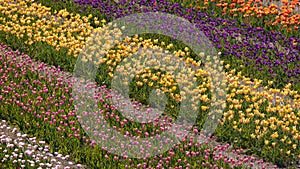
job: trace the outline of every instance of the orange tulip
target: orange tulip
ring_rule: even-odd
[[[242,4],[245,2],[242,0],[238,0],[237,3],[241,5]]]
[[[289,3],[288,0],[281,0],[282,3],[286,5]]]
[[[220,3],[214,5],[217,7],[221,7],[223,5]]]
[[[245,18],[250,16],[248,15],[250,14],[244,14],[243,17],[245,17]]]
[[[242,8],[239,8],[238,11],[244,13],[246,11]]]
[[[290,24],[293,25],[295,24],[295,21],[292,17],[290,20]]]
[[[234,8],[235,7],[235,3],[231,3],[229,6],[231,7],[229,8]]]
[[[283,16],[286,17],[290,15],[288,13],[284,13]]]
[[[156,8],[157,5],[157,2],[155,0],[153,4]]]

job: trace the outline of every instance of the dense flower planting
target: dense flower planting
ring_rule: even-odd
[[[251,156],[238,154],[251,154],[282,167],[298,164],[300,156],[299,139],[300,96],[299,91],[299,46],[300,39],[286,37],[281,33],[253,27],[247,24],[240,24],[235,21],[212,17],[193,8],[184,7],[177,3],[162,1],[118,1],[114,2],[90,1],[57,1],[58,4],[64,2],[77,4],[77,8],[83,11],[89,10],[100,14],[84,16],[79,13],[71,13],[72,9],[55,10],[59,7],[45,7],[42,3],[52,3],[46,0],[38,2],[18,0],[0,0],[0,40],[20,50],[13,51],[5,45],[0,45],[0,118],[17,125],[26,135],[17,134],[21,147],[14,149],[17,145],[8,134],[10,127],[1,124],[2,134],[0,146],[1,150],[0,156],[4,167],[43,168],[59,167],[60,161],[51,160],[44,151],[54,154],[60,158],[62,154],[69,154],[72,161],[83,164],[83,166],[70,163],[69,167],[118,168],[215,168],[277,167]],[[96,51],[96,56],[103,55],[95,58],[86,51],[98,49],[97,44],[90,44],[88,39],[92,34],[109,30],[111,34],[118,36],[122,34],[123,29],[111,29],[108,21],[137,12],[156,12],[166,12],[180,16],[190,21],[209,38],[218,51],[217,56],[211,56],[204,52],[196,54],[189,47],[174,39],[159,35],[135,35],[119,41],[111,48]],[[110,142],[119,139],[109,134],[112,129],[106,129],[103,124],[109,124],[118,134],[127,138],[156,140],[162,132],[183,128],[185,126],[171,124],[176,120],[180,104],[188,99],[194,102],[185,110],[195,111],[196,122],[183,131],[208,139],[200,144],[195,136],[187,135],[178,144],[169,139],[157,143],[143,142],[139,151],[132,147],[135,143],[129,144],[121,140],[117,140],[119,147],[108,148],[98,146],[97,139]],[[74,87],[79,81],[71,75],[77,59],[83,63],[93,63],[99,66],[96,83],[80,84]],[[133,118],[124,115],[122,109],[127,106],[121,95],[116,95],[117,91],[110,89],[111,81],[116,73],[133,79],[131,83],[122,80],[122,85],[132,88],[128,91],[133,103]],[[170,67],[155,59],[139,64],[135,59],[141,60],[147,52],[137,53],[141,51],[155,51],[154,56],[165,56],[164,62],[175,58],[189,66],[200,68],[185,70],[193,78],[189,79],[182,74],[175,75],[167,73],[181,66],[179,62]],[[204,135],[200,132],[207,118],[218,125],[213,134]],[[158,155],[150,156],[147,147],[158,149],[169,143],[173,144],[172,148]],[[137,112],[144,110],[145,114],[155,113],[153,106],[164,110],[162,116],[155,118],[147,118]],[[49,145],[46,150],[34,145],[23,144],[23,139],[28,136],[31,141]],[[82,100],[91,99],[86,91],[92,91],[95,87],[95,105],[85,104]],[[225,97],[225,102],[219,101],[212,91],[218,91],[222,88],[226,88],[226,93],[218,92]],[[166,105],[161,105],[160,94],[167,97]],[[103,35],[91,39],[110,40],[109,36]],[[130,159],[130,155],[147,155],[140,159]],[[124,149],[121,156],[113,154],[113,151]],[[160,93],[149,100],[152,90]],[[81,67],[80,74],[88,73],[86,67]],[[224,79],[220,78],[218,72],[224,70]],[[199,42],[199,37],[188,35],[187,39],[195,38]],[[97,105],[99,110],[95,111],[87,111]],[[191,82],[195,82],[198,86],[192,89]],[[112,96],[117,99],[118,105],[111,100]],[[21,50],[35,55],[24,55]],[[179,90],[180,83],[184,85],[184,90]],[[245,4],[237,2],[244,8],[249,8]],[[83,121],[89,121],[89,126],[83,125]],[[221,119],[214,119],[219,114],[223,115]],[[105,12],[105,19],[98,17]],[[186,98],[191,92],[194,97]],[[164,28],[172,33],[172,28]],[[77,67],[84,66],[77,63]],[[133,58],[138,53],[139,57]],[[74,96],[72,92],[79,94]]]
[[[1,168],[15,168],[19,167],[24,168],[60,168],[64,165],[64,168],[73,168],[75,167],[80,168],[84,167],[80,164],[74,164],[70,161],[65,161],[69,159],[69,155],[64,156],[58,152],[54,152],[52,155],[49,151],[49,146],[45,145],[45,141],[37,141],[36,137],[28,138],[27,134],[23,134],[19,132],[17,128],[12,128],[6,125],[6,121],[2,120],[0,127],[1,135],[1,143],[0,150],[5,154],[1,154]]]
[[[12,3],[16,1],[1,2],[1,11],[4,16],[0,18],[1,22],[2,22],[0,30],[15,35],[19,38],[25,40],[24,43],[31,45],[35,42],[44,42],[55,47],[56,51],[62,48],[68,48],[69,50],[68,54],[78,54],[83,46],[86,38],[89,36],[92,31],[95,31],[93,27],[90,26],[89,19],[93,16],[82,17],[78,14],[74,15],[65,10],[63,10],[56,12],[52,15],[49,8],[36,3],[31,3],[29,4],[25,1],[17,1],[17,3]]]
[[[97,144],[82,133],[82,129],[75,120],[74,110],[71,105],[73,101],[70,90],[72,87],[71,78],[67,79],[68,73],[64,73],[54,67],[48,67],[43,63],[38,64],[34,62],[27,56],[8,50],[2,44],[1,49],[3,53],[1,61],[1,70],[2,74],[1,78],[2,88],[1,92],[7,95],[1,95],[2,106],[0,110],[5,112],[9,109],[17,113],[3,113],[4,118],[14,119],[23,126],[27,126],[25,130],[39,138],[43,138],[52,144],[50,150],[56,150],[71,151],[73,158],[84,158],[76,153],[87,153],[83,155],[96,161],[84,161],[93,167],[104,165],[109,166],[130,167],[146,165],[145,163],[128,159],[120,159],[107,151],[97,148]],[[242,160],[253,161],[253,159],[246,156],[236,160],[221,155],[216,153],[210,148],[207,149],[197,143],[195,144],[192,139],[187,139],[186,141],[162,156],[163,155],[156,156],[148,161],[148,165],[155,166],[161,168],[162,166],[175,165],[174,160],[178,161],[178,166],[186,167],[198,164],[204,166],[229,168],[229,164],[235,166],[242,166]],[[106,103],[100,113],[109,120],[114,121],[115,125],[120,125],[124,127],[117,129],[121,132],[127,129],[133,130],[136,126],[129,121],[118,116],[114,110],[114,106],[110,106]],[[104,86],[97,88],[99,89],[96,96],[100,102],[104,103],[106,98],[104,94],[109,95],[109,91]],[[157,121],[152,125],[164,126],[168,123],[168,119],[161,121]],[[218,145],[217,150],[226,151],[229,145]],[[139,135],[145,124],[139,130],[135,130],[135,134]],[[136,102],[136,108],[139,109],[142,105]],[[127,130],[124,135],[133,136]],[[16,74],[11,79],[8,75],[13,73]],[[154,130],[152,135],[160,130]],[[240,153],[243,150],[235,150]],[[101,163],[103,159],[107,159],[106,161]],[[118,165],[118,161],[123,163]],[[258,165],[262,161],[257,161]],[[182,154],[183,150],[186,153]],[[98,117],[100,115],[94,114]],[[115,121],[114,118],[119,119]],[[88,153],[90,151],[94,153]],[[123,126],[128,125],[128,127]]]
[[[248,86],[251,85],[255,88],[260,88],[260,81],[256,80],[254,83],[250,81],[246,78],[239,76],[233,76],[232,73],[235,71],[231,71],[227,76],[231,83],[231,93],[227,100],[229,109],[225,113],[221,124],[227,127],[219,129],[222,133],[222,137],[226,137],[225,130],[228,134],[227,139],[230,138],[236,134],[238,136],[242,133],[252,137],[247,137],[252,140],[256,139],[264,141],[265,146],[267,152],[268,150],[269,140],[266,139],[270,137],[271,134],[273,138],[282,137],[283,141],[277,142],[276,139],[271,143],[274,145],[280,146],[280,144],[284,142],[286,138],[291,138],[284,135],[276,136],[276,132],[270,132],[273,130],[267,130],[267,125],[274,129],[274,123],[282,123],[286,124],[285,119],[289,121],[293,119],[295,115],[297,120],[299,114],[293,114],[293,108],[299,107],[299,95],[295,92],[289,90],[290,85],[288,85],[284,91],[273,89],[264,88],[267,90],[260,92],[250,92],[251,87]],[[265,114],[258,111],[261,111],[260,105],[267,101],[270,103],[265,111],[268,112],[279,112],[278,117],[270,117],[270,121],[268,118],[260,121],[261,116],[265,118]],[[290,148],[292,149],[287,148],[285,144],[281,144],[286,150],[282,149],[281,151],[285,151],[289,154],[292,150],[292,155],[295,149],[297,153],[298,148],[294,146],[293,142],[298,140],[298,132],[297,127],[291,131],[291,134],[296,134],[291,141],[290,145],[296,149]],[[235,113],[235,111],[241,109],[241,105],[237,105],[237,103],[244,103],[236,99],[243,98],[241,95],[245,95],[246,102],[243,107],[248,113],[243,115],[242,111],[240,111],[239,115]],[[283,95],[295,96],[293,101],[289,100],[284,100],[283,97],[274,97],[275,93]],[[153,73],[153,74],[150,73],[148,85],[155,81],[155,77],[159,77],[158,74]],[[63,126],[57,127],[57,131],[66,131],[65,125],[69,126],[61,120],[60,124]],[[57,106],[66,104],[65,101],[55,99],[57,103],[53,102],[52,104]],[[209,103],[210,99],[205,95],[200,95],[200,100]],[[41,94],[45,92],[48,93],[49,88],[45,86],[41,88],[40,93]],[[278,128],[278,130],[287,130],[287,134],[289,134],[289,126],[283,125],[282,128]],[[204,84],[205,85],[201,85],[200,92],[202,92],[208,89],[208,86]],[[53,119],[54,121],[49,121],[50,118],[44,117],[44,121],[48,121],[52,124],[55,124],[57,120]],[[38,70],[38,68],[42,69],[42,65],[37,66],[31,65],[32,69]],[[169,82],[164,80],[171,78],[159,78],[161,83],[162,84]],[[245,144],[244,140],[235,140],[236,144]],[[32,90],[29,92],[37,93],[38,89],[34,89],[32,86],[28,88]],[[201,111],[206,111],[210,108],[206,106],[201,106]],[[282,108],[286,109],[286,113],[292,113],[290,114],[280,114]],[[48,101],[49,99],[38,96],[40,101]],[[69,91],[71,87],[60,89],[57,87],[57,90],[60,91],[64,90]],[[198,70],[199,75],[207,73],[203,70]],[[49,117],[52,113],[51,106],[45,103],[51,109],[46,112],[49,112]],[[107,62],[111,62],[116,58],[109,56],[110,60],[107,60]],[[32,108],[27,108],[24,106],[22,106],[24,110],[32,111]],[[250,125],[249,130],[241,129],[248,125],[246,124]],[[46,72],[50,74],[54,71],[49,68]],[[253,127],[259,129],[254,132],[250,124],[254,125]],[[118,120],[121,122],[119,126],[124,128],[124,122],[122,125],[122,120]],[[43,78],[47,79],[47,76],[39,76],[39,80]],[[71,131],[81,131],[73,127],[72,127]],[[27,63],[31,63],[33,61],[22,61],[23,64]],[[148,79],[145,75],[144,78],[142,78],[140,83],[143,83],[144,79]],[[62,79],[58,78],[56,85],[57,86],[57,82],[62,83]],[[190,57],[189,62],[196,64]],[[65,95],[60,95],[60,97],[67,99]],[[70,124],[74,124],[75,120],[71,120]],[[266,128],[260,132],[259,128]],[[149,47],[154,46],[150,43],[148,43]],[[284,102],[293,104],[284,105]],[[134,39],[131,41],[139,41],[138,39]],[[144,42],[136,44],[139,45],[143,43],[147,47]],[[162,90],[165,92],[169,92],[169,90]],[[53,93],[51,97],[57,96]],[[37,115],[37,117],[43,118],[42,116]],[[247,86],[239,85],[243,83]],[[78,136],[78,132],[73,133]],[[52,73],[57,76],[59,75],[56,73]],[[171,88],[175,85],[170,84]],[[143,77],[143,73],[141,71],[141,76]],[[34,82],[35,84],[39,84],[39,82]],[[18,102],[20,106],[23,103]],[[42,110],[44,109],[44,106],[41,106]],[[64,117],[64,115],[60,115],[60,117]],[[51,118],[56,117],[52,115]],[[119,49],[114,52],[120,51]],[[278,104],[281,102],[283,105]],[[182,50],[181,53],[185,53]],[[22,95],[19,92],[18,95]],[[245,107],[249,105],[249,108]],[[59,111],[58,107],[56,111]],[[109,114],[105,115],[109,117]],[[124,121],[128,121],[125,118]],[[38,122],[37,125],[41,125]],[[227,131],[233,131],[230,133]],[[262,146],[257,144],[256,146]],[[72,111],[69,113],[73,114]],[[230,123],[227,125],[223,124]],[[49,87],[51,88],[51,83]],[[20,90],[23,92],[25,90]],[[45,110],[43,111],[45,115]],[[252,143],[257,143],[256,141]],[[7,62],[3,62],[4,64]],[[121,71],[125,73],[127,72]],[[282,118],[282,120],[278,120]],[[50,99],[53,100],[54,98]],[[119,119],[120,117],[116,118]]]
[[[255,20],[257,21],[257,18],[262,18],[266,19],[264,23],[267,27],[269,25],[276,26],[280,26],[289,30],[287,31],[292,31],[292,29],[297,30],[299,29],[300,4],[298,0],[292,1],[284,1],[286,0],[278,1],[265,1],[261,0],[257,1],[252,0],[246,1],[239,1],[235,0],[231,1],[207,1],[209,0],[202,1],[196,0],[198,1],[191,1],[191,3],[186,5],[193,7],[199,10],[207,10],[210,6],[214,6],[216,10],[220,10],[222,15],[227,15],[235,17],[239,17],[246,22],[248,21],[252,24],[256,25]]]
[[[208,14],[200,12],[193,8],[186,8],[177,3],[173,3],[165,1],[158,1],[156,5],[147,1],[120,1],[116,4],[112,2],[108,3],[99,1],[82,1],[76,0],[75,3],[79,4],[83,11],[87,6],[91,6],[101,13],[106,13],[107,18],[119,18],[137,12],[152,12],[159,11],[173,14],[184,18],[195,24],[214,44],[223,54],[221,58],[223,59],[235,67],[239,67],[242,63],[246,67],[241,69],[244,74],[252,78],[271,80],[275,79],[274,87],[283,88],[282,81],[289,83],[289,82],[295,85],[295,89],[299,89],[298,85],[299,81],[299,49],[300,38],[286,38],[281,33],[272,31],[266,31],[261,28],[252,27],[247,24],[239,24],[234,20],[229,20],[218,18],[212,18]],[[246,71],[246,70],[251,68],[251,73]],[[252,72],[256,70],[256,74]]]

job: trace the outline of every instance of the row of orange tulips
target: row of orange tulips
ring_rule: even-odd
[[[286,26],[288,31],[291,31],[291,29],[298,30],[300,23],[300,16],[299,12],[300,6],[300,2],[297,0],[289,1],[285,0],[277,1],[273,1],[264,2],[264,0],[246,0],[248,1],[242,0],[205,0],[201,1],[197,0],[193,3],[189,3],[189,7],[195,7],[199,10],[208,10],[209,5],[213,5],[217,9],[222,11],[222,15],[227,15],[236,17],[241,15],[247,22],[247,19],[255,17],[258,18],[265,18],[265,23],[263,24],[277,26],[279,25],[285,28]]]

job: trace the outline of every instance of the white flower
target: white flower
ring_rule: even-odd
[[[13,148],[14,146],[14,144],[7,144],[8,149],[9,148]]]
[[[51,167],[53,165],[50,163],[46,163],[47,167]]]
[[[19,147],[22,147],[26,144],[24,142],[20,142],[19,145]]]
[[[35,150],[39,147],[36,145],[33,146],[34,150]]]
[[[27,150],[26,149],[25,154],[28,154],[30,157],[32,155],[33,151],[29,150]]]
[[[6,138],[6,142],[8,143],[12,141],[12,139],[10,138]]]
[[[39,141],[39,144],[45,144],[45,141]]]

